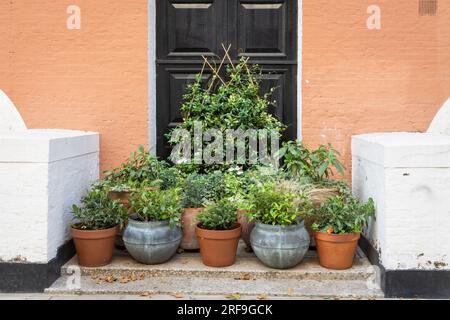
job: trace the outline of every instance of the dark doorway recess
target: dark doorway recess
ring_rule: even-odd
[[[186,86],[201,70],[203,64],[202,55],[215,59],[223,55],[224,51],[221,44],[232,45],[231,58],[237,62],[241,56],[249,56],[251,63],[258,63],[263,69],[262,87],[266,88],[274,86],[278,88],[273,98],[279,103],[275,113],[288,127],[285,138],[295,139],[297,128],[297,1],[284,0],[157,0],[156,22],[157,46],[156,54],[157,78],[157,155],[165,159],[171,153],[165,137],[168,131],[182,121],[179,109]],[[210,75],[204,74],[206,82]]]

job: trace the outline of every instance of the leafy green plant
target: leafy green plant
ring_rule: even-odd
[[[154,191],[145,190],[134,194],[131,199],[131,208],[133,213],[142,221],[150,222],[151,221],[169,221],[170,227],[181,226],[181,194],[179,189],[169,189],[167,190],[152,190]]]
[[[173,185],[173,172],[168,172],[175,169],[170,169],[168,163],[159,160],[153,156],[140,144],[137,151],[133,152],[128,160],[123,163],[120,167],[105,172],[105,176],[104,180],[106,185],[113,191],[131,191],[146,187],[164,186]],[[161,174],[167,174],[162,177]],[[164,178],[168,179],[170,180],[164,180]]]
[[[206,202],[211,201],[216,201],[222,198],[225,194],[224,175],[219,170],[208,174],[204,174],[194,173],[189,175],[184,179],[183,186],[183,208],[196,208],[203,207]]]
[[[330,178],[333,174],[333,167],[342,175],[344,175],[346,168],[337,158],[341,155],[330,144],[326,145],[321,145],[316,149],[311,151],[303,142],[297,140],[284,143],[278,154],[282,159],[284,163],[284,168],[291,174],[296,177],[304,177],[309,178],[313,181],[318,182]]]
[[[82,230],[101,230],[111,228],[117,225],[122,226],[127,217],[127,212],[123,205],[117,201],[110,200],[105,190],[94,186],[86,196],[81,199],[82,206],[73,205],[72,210],[74,214],[74,220],[76,221],[73,226],[74,228]]]
[[[262,185],[251,188],[246,205],[247,214],[250,221],[255,220],[261,223],[272,225],[286,226],[296,224],[301,220],[302,216],[305,215],[311,209],[311,205],[308,199],[300,193],[296,193],[291,189],[278,182],[267,182]]]
[[[230,230],[236,227],[237,219],[237,208],[234,202],[227,198],[223,198],[217,202],[209,203],[201,214],[197,216],[197,220],[202,228],[210,230]]]
[[[315,221],[312,226],[313,230],[333,234],[337,234],[360,233],[363,228],[367,226],[370,217],[374,216],[375,210],[374,202],[371,197],[366,203],[362,203],[352,196],[350,195],[339,195],[329,199],[328,202],[324,203],[317,209],[312,210],[310,214]]]
[[[242,58],[236,66],[232,63],[226,67],[225,76],[219,76],[219,70],[214,69],[210,82],[204,83],[202,74],[198,74],[192,84],[188,85],[186,93],[183,97],[184,101],[181,110],[184,122],[173,130],[184,129],[193,136],[195,122],[201,122],[204,130],[217,129],[223,132],[228,129],[236,130],[240,129],[244,131],[248,129],[267,129],[281,136],[286,127],[269,112],[269,108],[276,105],[276,101],[269,100],[276,88],[271,88],[266,94],[261,94],[261,69],[256,65],[250,65],[247,58]],[[188,163],[180,165],[189,172],[208,172],[218,170],[225,171],[234,164],[213,165]],[[166,136],[172,145],[179,143],[179,138],[174,138],[173,131]]]

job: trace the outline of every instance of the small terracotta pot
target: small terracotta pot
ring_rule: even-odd
[[[111,262],[114,249],[115,238],[119,231],[119,226],[115,226],[115,227],[103,230],[82,230],[71,228],[72,235],[74,239],[76,249],[78,256],[78,262],[80,266],[89,267],[99,267],[107,265]]]
[[[196,226],[198,223],[196,220],[197,216],[205,209],[203,208],[184,208],[182,216],[182,222],[183,236],[182,241],[179,248],[186,250],[198,250],[200,247],[196,233]]]
[[[245,243],[247,247],[247,251],[252,251],[250,240],[250,236],[255,226],[255,221],[251,221],[250,223],[244,214],[248,211],[244,210],[238,210],[237,215],[238,213],[238,221],[241,225],[242,227],[241,238]]]
[[[196,229],[196,233],[198,237],[200,245],[200,251],[204,265],[215,267],[225,267],[233,265],[235,261],[237,249],[241,234],[242,225],[237,224],[235,229],[231,230],[207,230],[197,226]]]
[[[348,269],[352,267],[360,234],[329,234],[321,232],[315,232],[316,245],[319,257],[320,265],[326,268],[340,270]]]

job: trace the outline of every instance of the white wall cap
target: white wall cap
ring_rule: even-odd
[[[394,133],[378,133],[358,135],[352,137],[352,150],[353,156],[362,158],[380,165],[384,167],[395,168],[450,168],[450,136],[441,134],[396,132]]]
[[[0,133],[17,132],[28,130],[20,114],[17,110],[14,104],[4,92],[0,88]]]
[[[45,129],[33,129],[20,132],[13,132],[0,134],[0,162],[47,163],[96,152],[99,152],[99,134],[94,132],[75,131],[71,130]]]

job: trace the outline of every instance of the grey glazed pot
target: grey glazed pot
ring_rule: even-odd
[[[255,254],[264,264],[272,268],[279,269],[286,269],[294,267],[301,262],[309,248],[310,242],[310,236],[304,225],[303,221],[297,223],[299,224],[283,227],[257,223],[251,234],[250,241]]]
[[[181,242],[182,236],[182,232],[180,228],[176,227],[171,229],[168,221],[150,222],[143,222],[130,219],[124,233],[123,238],[125,246],[132,257],[139,262],[146,264],[160,264],[165,262],[172,258],[176,252]]]

